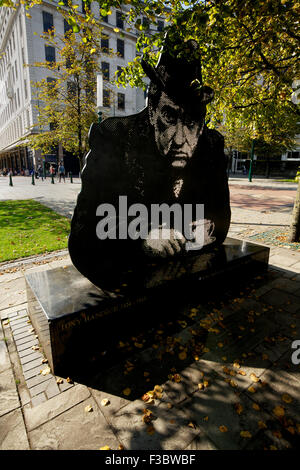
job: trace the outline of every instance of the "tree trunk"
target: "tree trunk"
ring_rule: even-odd
[[[299,178],[297,191],[293,209],[291,225],[290,224],[289,233],[287,239],[288,242],[299,242],[300,240],[300,180]]]

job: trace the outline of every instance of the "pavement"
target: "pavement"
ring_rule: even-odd
[[[73,381],[71,377],[55,377],[49,369],[28,316],[24,274],[72,264],[69,255],[64,251],[0,265],[0,315],[1,319],[0,340],[0,450],[96,450],[108,447],[112,450],[165,450],[190,451],[224,449],[228,450],[249,449],[269,450],[298,448],[300,443],[300,355],[295,348],[300,346],[300,251],[270,245],[269,270],[248,282],[242,281],[225,292],[218,286],[215,298],[208,301],[198,301],[183,307],[178,328],[172,332],[162,330],[160,324],[154,333],[155,341],[149,346],[143,337],[126,338],[117,345],[121,361],[89,380]],[[229,236],[245,240],[254,234],[278,227],[288,227],[297,186],[276,181],[254,179],[251,184],[244,178],[232,177],[230,181],[232,220]],[[15,177],[13,187],[7,187],[7,179],[0,177],[0,199],[33,197],[65,214],[72,211],[81,183],[61,183],[39,182],[34,186],[27,184],[30,179]],[[246,209],[243,202],[239,208],[238,193],[246,197],[247,193],[254,203]],[[198,328],[205,333],[200,339],[194,335]],[[280,206],[280,194],[285,195]],[[264,200],[267,208],[260,207]]]

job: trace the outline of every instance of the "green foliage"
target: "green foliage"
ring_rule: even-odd
[[[145,55],[147,60],[155,64],[158,58],[158,52],[164,43],[164,33],[156,33],[150,37],[140,18],[145,15],[150,23],[157,24],[157,15],[163,16],[169,36],[176,35],[186,41],[192,38],[197,40],[200,45],[203,81],[215,90],[215,99],[208,107],[208,123],[210,127],[223,126],[227,136],[233,136],[235,130],[241,137],[240,145],[244,146],[253,139],[262,140],[267,144],[283,145],[292,148],[299,118],[299,107],[291,102],[292,81],[299,78],[299,64],[297,52],[299,45],[299,18],[300,2],[293,0],[210,0],[205,1],[193,0],[123,0],[98,0],[101,14],[110,16],[113,7],[122,10],[129,28],[139,33],[137,44],[138,55],[117,77],[118,85],[145,86],[143,73],[141,66],[141,55]],[[74,31],[82,32],[85,27],[71,1],[67,10],[69,22]],[[28,7],[40,0],[20,0]],[[87,10],[86,19],[88,25],[94,21],[92,15]],[[7,4],[11,0],[7,0],[2,4]],[[91,38],[87,31],[86,37]]]
[[[67,247],[67,242],[70,229],[70,221],[66,218],[56,213],[47,207],[33,200],[21,200],[17,201],[0,201],[0,227],[1,249],[0,262],[10,260],[41,253],[62,249]]]

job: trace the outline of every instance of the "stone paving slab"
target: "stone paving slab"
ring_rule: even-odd
[[[5,415],[0,417],[0,450],[29,450],[29,445],[27,437],[26,431],[23,420],[22,412],[19,408]]]
[[[32,450],[98,450],[102,447],[107,446],[114,450],[118,450],[120,443],[102,415],[94,399],[91,397],[74,406],[70,409],[44,424],[37,429],[28,433]],[[85,408],[90,405],[94,409],[90,412],[86,412]],[[74,430],[80,430],[80,432],[74,432]]]
[[[0,408],[0,417],[15,409],[21,406],[20,405],[14,377],[11,369],[8,369],[0,373],[0,389],[1,393]]]
[[[28,405],[24,406],[24,416],[27,430],[31,431],[59,415],[90,397],[90,392],[86,386],[79,384],[47,401],[46,402],[32,408]]]

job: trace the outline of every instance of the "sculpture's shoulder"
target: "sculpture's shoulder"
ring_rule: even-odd
[[[222,134],[218,131],[214,129],[206,128],[206,135],[210,145],[215,147],[224,149],[224,138]]]
[[[89,141],[90,147],[96,146],[97,147],[99,143],[108,142],[112,142],[112,138],[114,142],[126,141],[130,135],[133,131],[137,132],[140,127],[147,127],[148,119],[148,108],[144,108],[141,112],[135,114],[122,117],[110,117],[104,120],[100,123],[94,123],[91,127],[89,133]]]

